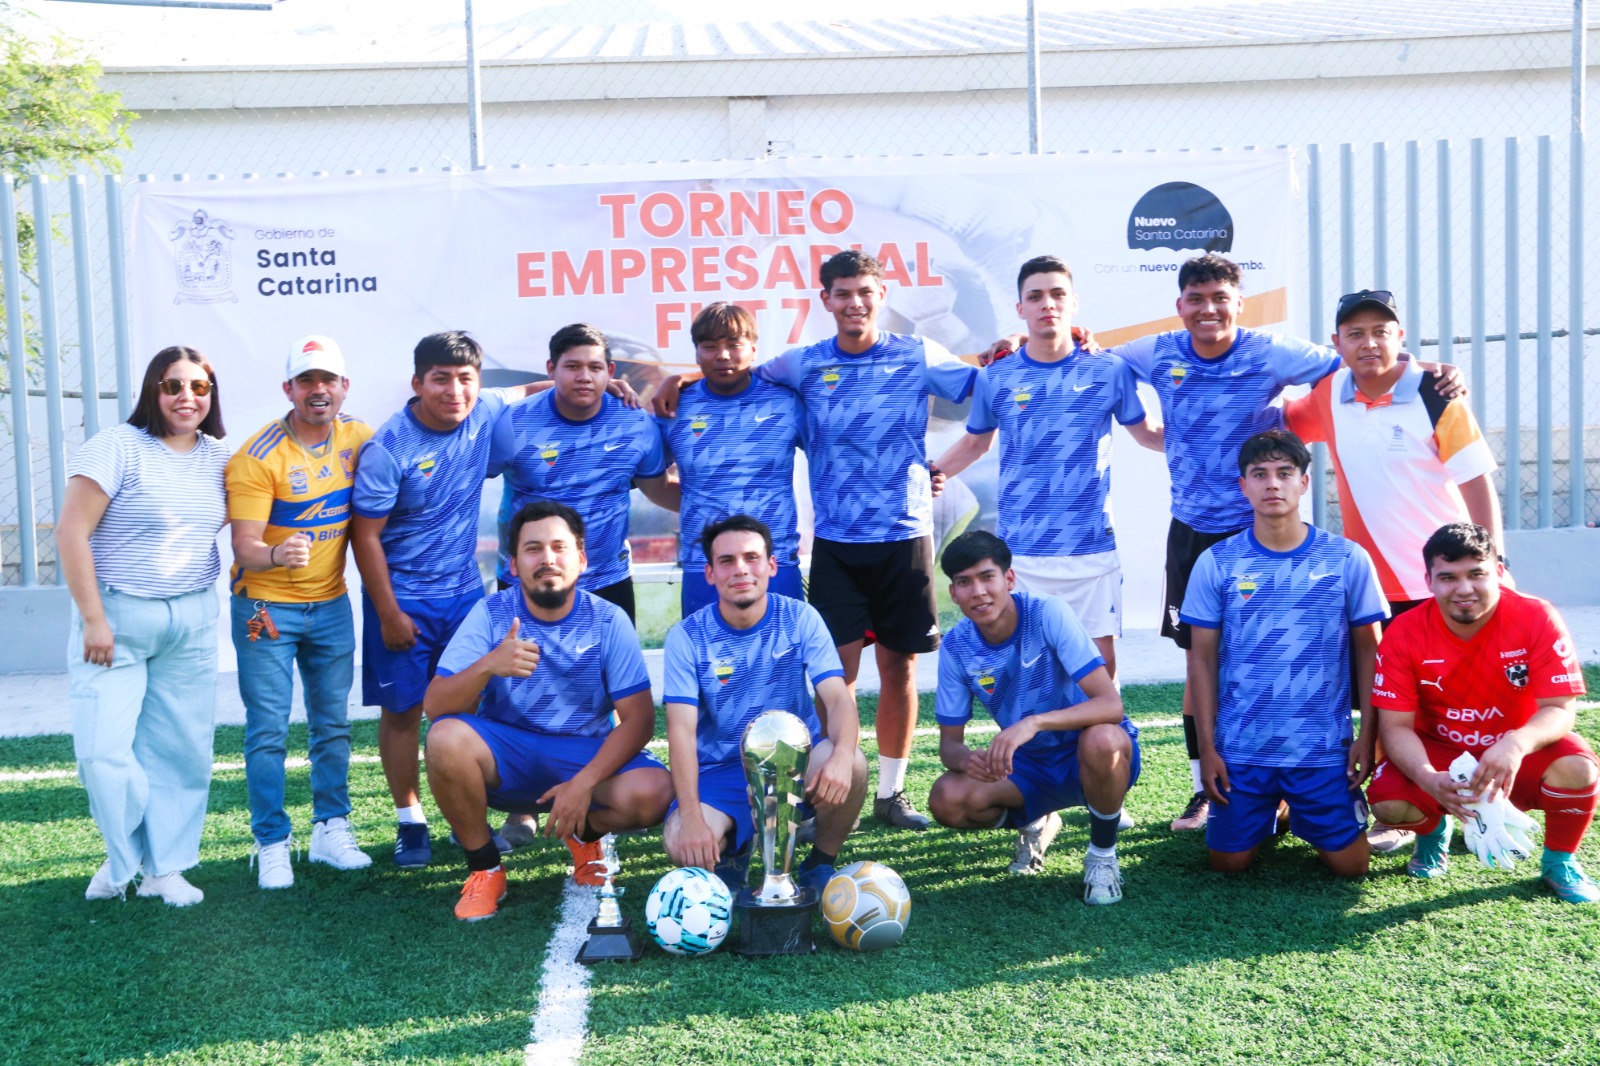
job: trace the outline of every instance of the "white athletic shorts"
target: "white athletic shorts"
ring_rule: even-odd
[[[1122,637],[1122,575],[1117,551],[1075,556],[1031,557],[1013,556],[1012,568],[1021,587],[1034,595],[1058,597],[1070,607],[1090,637]]]

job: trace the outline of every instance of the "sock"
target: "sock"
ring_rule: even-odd
[[[408,806],[395,808],[399,824],[427,824],[427,819],[420,804],[413,804]]]
[[[1193,765],[1197,767],[1200,755],[1197,729],[1194,717],[1186,714],[1182,718],[1186,750],[1188,757]]]
[[[896,793],[904,790],[909,759],[892,758],[880,755],[878,760],[879,778],[877,797],[881,799],[890,798]]]
[[[1091,848],[1114,852],[1121,816],[1121,808],[1109,814],[1099,812],[1091,806],[1086,806],[1091,819],[1090,832]]]
[[[499,851],[492,841],[482,847],[475,849],[464,849],[469,871],[476,872],[482,871],[491,872],[500,869],[501,859]]]
[[[1116,857],[1115,845],[1103,848],[1092,845],[1087,849],[1086,855],[1092,858],[1107,859]]]
[[[1003,808],[1001,813],[997,819],[990,828],[998,829],[1005,827],[1011,812]]]
[[[1600,785],[1592,784],[1582,789],[1563,789],[1541,784],[1541,805],[1545,815],[1545,841],[1548,850],[1570,853],[1576,852],[1587,829],[1595,817],[1597,801],[1600,796]]]
[[[801,866],[802,870],[810,869],[819,866],[832,866],[836,864],[837,854],[824,852],[814,845]]]
[[[1431,815],[1425,815],[1422,821],[1405,825],[1395,825],[1390,827],[1411,830],[1417,834],[1419,839],[1426,837],[1431,839],[1436,838],[1442,834],[1447,825],[1445,817],[1442,813],[1435,813]]]
[[[1197,759],[1191,759],[1190,764],[1193,789],[1196,794],[1205,790],[1201,772],[1201,762]]]

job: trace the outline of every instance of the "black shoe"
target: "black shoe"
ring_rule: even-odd
[[[874,817],[879,821],[892,827],[920,831],[925,830],[930,823],[929,818],[915,810],[902,789],[885,798],[876,798],[874,802]]]

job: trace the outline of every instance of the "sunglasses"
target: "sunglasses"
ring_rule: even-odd
[[[170,397],[176,397],[180,395],[186,390],[190,391],[195,397],[205,397],[212,391],[213,385],[209,380],[201,379],[196,380],[182,379],[165,379],[160,382],[158,387],[162,393]]]
[[[1341,311],[1356,304],[1373,301],[1392,306],[1396,302],[1393,293],[1387,290],[1361,290],[1361,291],[1344,295],[1339,300],[1338,307]]]

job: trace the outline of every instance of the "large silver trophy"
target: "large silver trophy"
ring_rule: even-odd
[[[791,875],[811,746],[810,732],[800,718],[786,711],[773,710],[763,713],[748,725],[741,741],[741,753],[755,829],[755,842],[762,869],[761,888],[741,891],[735,901],[739,929],[734,950],[743,955],[805,954],[815,949],[810,936],[811,918],[818,904],[815,893],[801,890]]]

